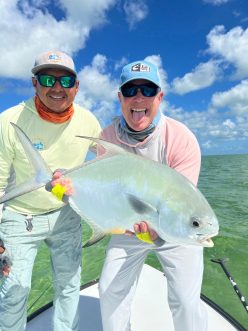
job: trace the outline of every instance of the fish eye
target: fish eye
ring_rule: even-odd
[[[200,227],[200,220],[196,217],[192,217],[191,220],[191,224],[192,224],[194,228],[196,228]]]

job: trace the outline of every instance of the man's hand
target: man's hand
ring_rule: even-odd
[[[151,229],[147,223],[148,222],[142,221],[135,223],[133,227],[134,228],[134,232],[127,230],[125,234],[129,235],[130,236],[135,234],[137,238],[147,243],[153,243],[158,237],[158,236],[155,230]]]
[[[65,202],[63,203],[68,203],[69,199],[69,196],[73,194],[73,190],[72,183],[69,178],[66,178],[62,177],[62,175],[61,171],[57,170],[56,170],[53,175],[52,181],[47,184],[45,188],[47,189],[45,190],[52,192],[52,194],[56,196],[58,200]]]
[[[9,275],[10,269],[10,268],[12,264],[9,257],[7,256],[5,247],[4,246],[3,242],[0,238],[0,278],[3,277],[7,277]]]
[[[0,278],[2,277],[6,277],[8,276],[10,272],[10,268],[12,264],[11,265],[10,259],[6,256],[2,256],[4,257],[0,257]]]
[[[4,244],[1,238],[0,241],[0,254],[3,254],[5,250]]]
[[[139,234],[144,234],[148,233],[150,237],[151,241],[155,241],[158,237],[158,235],[156,231],[149,227],[149,225],[144,221],[140,221],[142,222],[136,223],[134,225],[134,231],[136,235]]]

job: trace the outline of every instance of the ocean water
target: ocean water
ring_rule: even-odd
[[[215,247],[211,248],[206,248],[204,257],[205,265],[204,277],[202,293],[220,306],[232,316],[240,322],[244,327],[248,329],[248,315],[224,272],[219,264],[211,262],[211,259],[222,259],[227,258],[225,265],[235,281],[244,296],[248,300],[248,206],[248,155],[224,155],[222,156],[205,156],[202,160],[202,165],[199,182],[199,188],[206,197],[215,211],[220,223],[220,232],[218,236],[214,238]],[[34,269],[32,283],[32,289],[29,300],[29,308],[28,313],[30,314],[46,303],[52,300],[53,293],[49,261],[49,253],[44,244],[42,244],[37,257]],[[82,263],[83,267],[82,278],[82,285],[99,277],[104,259],[105,250],[109,237],[97,244],[84,250]],[[147,257],[147,263],[161,269],[155,255],[152,254]],[[90,235],[90,229],[83,221],[83,235],[85,241]],[[70,263],[70,261],[65,261],[65,263]]]
[[[205,267],[203,287],[203,293],[222,307],[231,315],[235,317],[244,327],[248,329],[248,315],[245,309],[241,303],[230,282],[219,264],[214,263],[209,260],[214,259],[221,259],[226,258],[230,259],[225,264],[226,267],[248,303],[248,155],[225,155],[223,156],[212,156],[204,157],[203,160],[199,184],[199,188],[204,194],[215,211],[220,223],[220,235],[214,239],[215,245],[213,248],[205,249]]]

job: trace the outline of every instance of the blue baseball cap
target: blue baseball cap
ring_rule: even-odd
[[[136,79],[144,79],[152,82],[161,88],[161,83],[159,74],[157,66],[147,61],[135,61],[123,67],[122,72],[120,78],[120,87],[129,82]]]

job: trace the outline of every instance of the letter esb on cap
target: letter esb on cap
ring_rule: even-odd
[[[147,61],[137,61],[131,63],[124,66],[120,77],[120,87],[129,82],[136,79],[144,79],[152,82],[161,88],[161,83],[159,74],[157,66]]]

